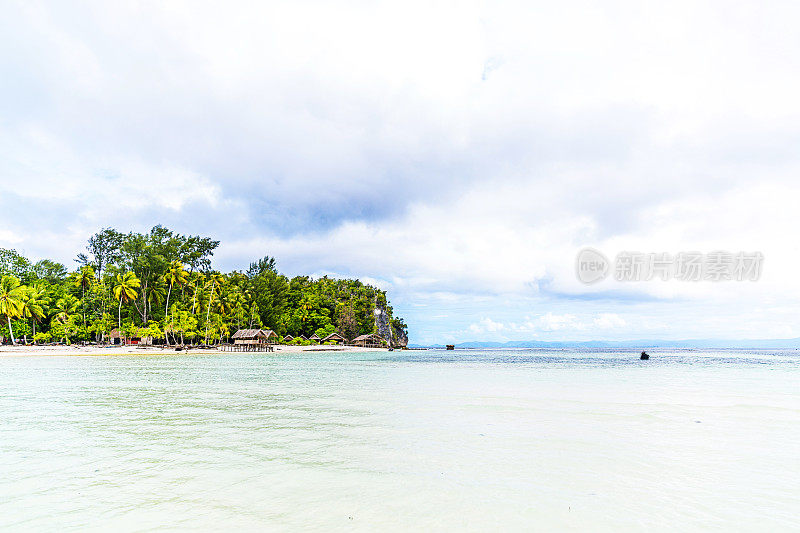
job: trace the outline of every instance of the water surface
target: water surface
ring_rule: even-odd
[[[800,357],[796,351],[653,351],[651,361],[640,362],[635,351],[503,350],[403,352],[122,356],[94,357],[0,357],[0,528],[31,530],[98,530],[139,531],[155,529],[330,530],[644,530],[649,529],[800,530]]]

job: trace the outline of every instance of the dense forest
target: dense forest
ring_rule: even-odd
[[[393,316],[384,291],[356,280],[299,276],[290,279],[277,271],[275,259],[267,256],[250,264],[246,271],[223,273],[212,269],[211,259],[220,242],[207,237],[181,235],[157,225],[148,233],[123,233],[107,227],[89,238],[85,253],[78,254],[74,271],[64,265],[47,259],[33,263],[15,251],[0,248],[0,318],[11,342],[49,342],[104,341],[114,329],[129,337],[148,337],[167,344],[210,344],[228,341],[234,332],[243,328],[266,328],[274,330],[280,337],[318,334],[322,338],[336,331],[348,339],[367,333],[378,333],[391,344],[402,344],[406,336],[406,326],[401,319]]]

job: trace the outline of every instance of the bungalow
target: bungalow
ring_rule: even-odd
[[[231,337],[235,344],[270,344],[277,341],[278,335],[271,330],[253,329],[240,329]]]
[[[310,339],[305,336],[301,334],[301,335],[295,338],[300,339],[303,341],[307,341]]]
[[[292,335],[288,334],[283,338],[284,343],[285,342],[291,342],[294,338]]]
[[[319,343],[321,339],[318,335],[314,334],[307,339],[313,342]]]
[[[266,335],[268,345],[269,344],[279,342],[280,337],[279,336],[279,335],[272,330],[268,329],[264,329],[266,330],[262,330]]]
[[[366,347],[382,347],[386,346],[386,341],[375,333],[357,336],[352,342],[355,346]]]
[[[344,344],[347,340],[343,336],[339,334],[334,332],[329,335],[322,340],[323,343],[332,342],[336,344]]]
[[[152,345],[153,341],[152,337],[127,337],[120,333],[118,329],[114,328],[108,335],[107,338],[110,344],[119,345],[119,344],[130,345]]]

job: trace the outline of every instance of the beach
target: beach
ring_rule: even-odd
[[[238,353],[136,353],[93,357],[0,357],[0,472],[0,529],[75,530],[216,529],[322,531],[451,531],[523,530],[660,531],[672,530],[783,531],[800,529],[800,358],[795,351],[651,351],[650,361],[639,361],[638,352],[557,350],[349,351],[332,352]]]
[[[9,356],[106,356],[123,355],[131,356],[164,355],[196,355],[200,354],[215,355],[229,355],[236,352],[224,351],[218,348],[193,348],[176,351],[175,347],[135,345],[102,345],[98,346],[64,345],[45,346],[27,345],[5,345],[0,347],[0,357]],[[387,348],[365,348],[352,346],[318,345],[303,346],[295,345],[274,345],[274,352],[253,352],[255,353],[276,354],[286,354],[302,352],[356,352],[387,351]]]

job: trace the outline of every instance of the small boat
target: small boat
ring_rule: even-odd
[[[446,346],[446,350],[454,350],[454,345],[449,344],[447,345]]]
[[[644,351],[642,351],[640,357],[641,360],[649,360],[649,355]]]

